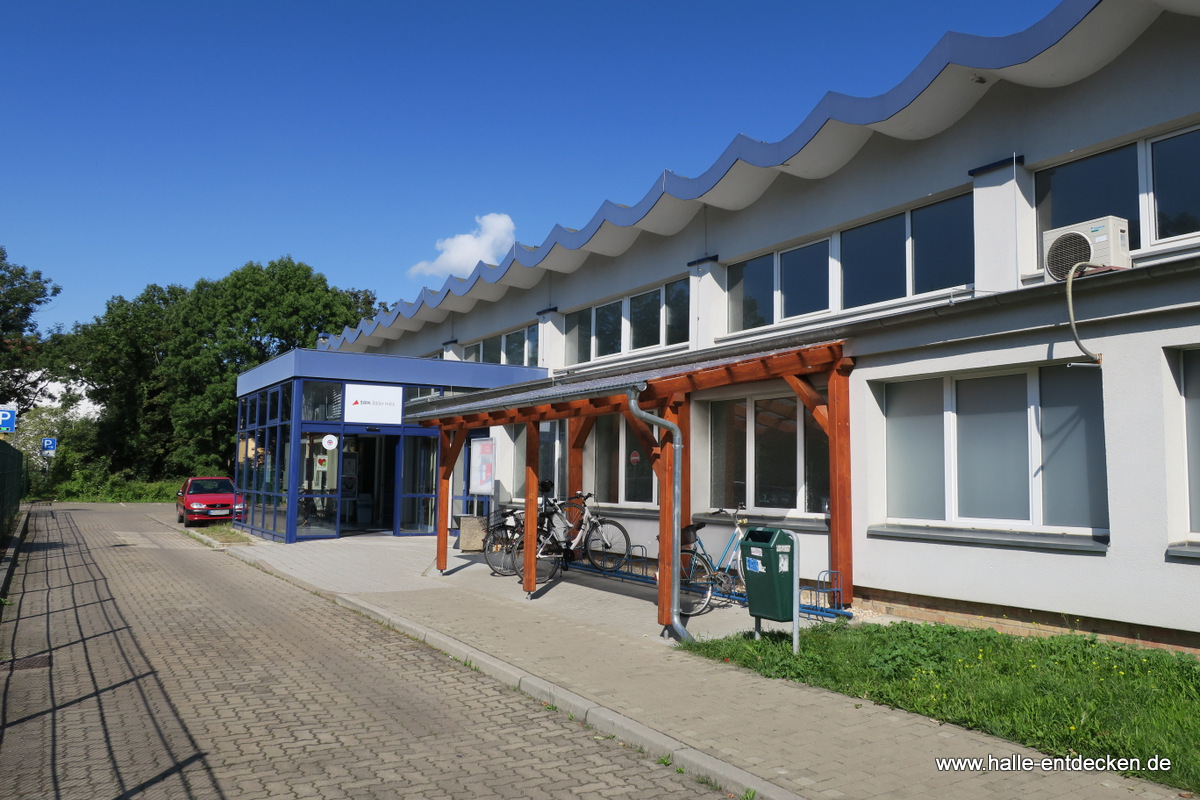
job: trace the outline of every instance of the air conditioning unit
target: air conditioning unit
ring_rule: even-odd
[[[1119,269],[1126,269],[1130,267],[1128,220],[1111,216],[1107,216],[1047,231],[1043,235],[1043,256],[1046,275],[1056,281],[1065,281],[1075,264],[1085,263],[1090,266],[1078,270],[1076,276]]]

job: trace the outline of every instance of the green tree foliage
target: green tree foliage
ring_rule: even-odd
[[[54,284],[38,270],[31,270],[8,262],[6,249],[0,245],[0,405],[15,405],[22,412],[28,409],[44,391],[49,379],[44,367],[46,344],[39,335],[33,314],[60,292],[60,287]]]
[[[160,371],[168,360],[172,342],[179,334],[177,307],[189,293],[184,287],[151,285],[131,301],[119,296],[108,301],[104,315],[87,324],[76,324],[71,334],[59,338],[55,354],[60,376],[83,387],[89,399],[101,407],[92,461],[106,460],[113,471],[129,471],[132,477],[143,479],[162,474],[172,448],[173,431],[169,415],[171,402]]]
[[[178,471],[230,471],[235,442],[236,375],[297,347],[315,348],[318,333],[358,322],[356,303],[348,293],[329,286],[324,276],[289,256],[270,262],[266,267],[252,261],[219,281],[199,281],[179,308],[180,317],[187,322],[187,335],[175,339],[171,359],[163,371],[172,398],[171,415],[175,436],[172,467]]]
[[[336,289],[309,266],[288,256],[263,265],[253,261],[218,280],[201,280],[191,288],[152,285],[131,301],[117,296],[108,302],[105,315],[62,336],[56,355],[60,374],[85,386],[88,397],[102,407],[87,462],[130,479],[153,481],[175,476],[231,471],[236,437],[236,381],[238,374],[297,347],[315,347],[318,333],[357,323],[366,292]]]

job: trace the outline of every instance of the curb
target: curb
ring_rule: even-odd
[[[332,599],[335,604],[356,611],[373,620],[445,653],[453,658],[538,700],[572,716],[575,720],[642,750],[651,757],[669,757],[671,765],[681,767],[692,777],[705,777],[719,784],[724,790],[745,793],[753,790],[756,800],[806,800],[804,797],[690,746],[624,715],[476,649],[452,637],[349,595],[337,594]]]

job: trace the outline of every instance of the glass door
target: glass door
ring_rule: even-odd
[[[435,533],[438,441],[435,432],[427,435],[403,435],[399,454],[400,462],[399,533]]]

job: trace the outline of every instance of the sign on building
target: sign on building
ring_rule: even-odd
[[[345,387],[345,400],[344,419],[346,423],[390,424],[397,425],[403,423],[403,387],[356,384],[347,383]]]

